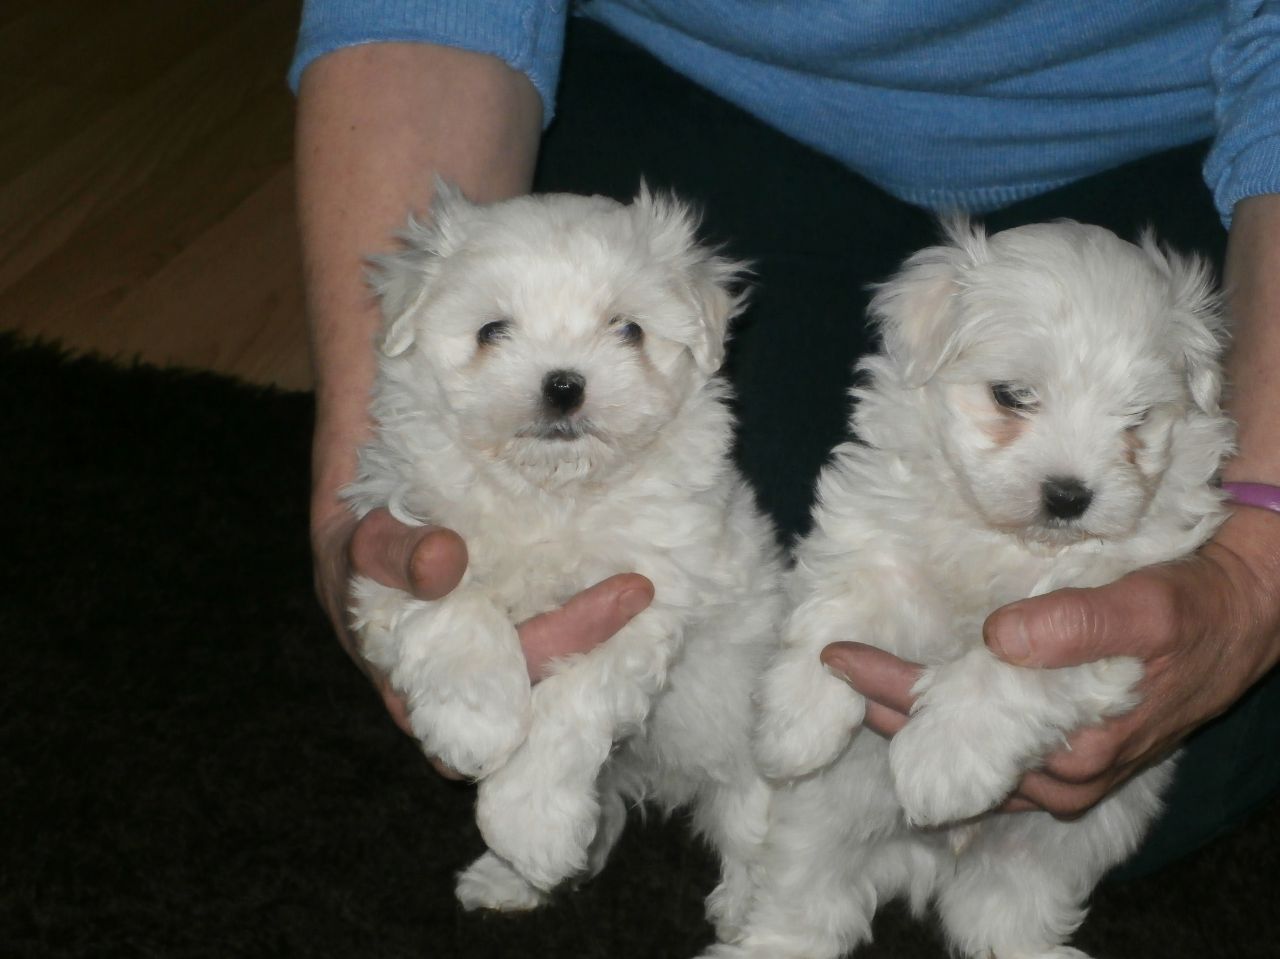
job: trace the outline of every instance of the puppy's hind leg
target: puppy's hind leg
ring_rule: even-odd
[[[463,908],[470,910],[483,909],[505,912],[527,911],[538,907],[546,901],[547,895],[530,884],[506,862],[491,851],[486,851],[466,869],[459,874],[455,889],[456,897]]]
[[[754,872],[756,886],[745,923],[733,942],[717,944],[702,959],[836,959],[870,939],[872,919],[881,890],[877,887],[879,842],[866,838],[883,827],[867,822],[857,804],[850,804],[843,763],[816,775],[773,791],[767,838]],[[887,808],[890,821],[896,819],[896,809]],[[832,782],[838,776],[846,782]]]
[[[1033,862],[1030,854],[1012,859],[982,857],[977,850],[969,849],[955,876],[946,881],[938,896],[938,910],[949,938],[960,955],[980,959],[1088,959],[1086,955],[1064,944],[1084,918],[1084,899],[1088,893],[1054,870],[1052,863]]]
[[[458,901],[466,909],[485,909],[504,912],[528,911],[543,905],[549,898],[549,894],[532,885],[507,862],[490,850],[486,852],[459,875],[455,890]],[[586,882],[602,871],[626,824],[627,810],[622,793],[610,782],[607,769],[600,782],[600,822],[587,854],[588,860],[587,870],[577,881]]]
[[[604,868],[626,825],[627,817],[627,804],[621,792],[613,782],[607,767],[598,785],[600,811],[598,827],[587,851],[587,869],[580,881],[584,882],[597,876]]]
[[[1002,959],[1087,959],[1084,953],[1065,944],[1086,915],[1088,898],[1104,874],[1134,852],[1159,808],[1161,795],[1172,774],[1174,760],[1168,760],[1139,774],[1077,821],[1063,822],[1041,812],[985,818],[971,843],[964,851],[938,896],[939,912],[951,940],[964,955]]]
[[[762,866],[763,844],[768,825],[770,789],[756,774],[744,772],[743,782],[734,787],[719,786],[699,801],[694,813],[694,824],[699,833],[705,836],[719,853],[721,868],[721,880],[706,900],[707,916],[722,941],[735,941],[740,938],[754,900],[758,871]]]

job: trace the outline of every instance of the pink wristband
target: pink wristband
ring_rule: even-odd
[[[1222,490],[1228,494],[1232,502],[1241,505],[1250,506],[1280,512],[1280,487],[1259,483],[1245,483],[1225,482],[1221,484]]]

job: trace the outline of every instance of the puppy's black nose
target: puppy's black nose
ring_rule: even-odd
[[[1080,517],[1088,508],[1093,497],[1092,491],[1078,480],[1070,477],[1051,477],[1042,482],[1042,497],[1045,509],[1052,517],[1064,520],[1071,520]]]
[[[577,372],[565,370],[556,370],[547,374],[543,381],[543,396],[546,403],[553,409],[564,415],[570,414],[582,405],[585,392],[585,378]]]

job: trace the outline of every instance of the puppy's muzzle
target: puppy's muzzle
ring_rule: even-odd
[[[1048,515],[1055,519],[1067,521],[1077,519],[1085,513],[1093,498],[1093,492],[1079,480],[1069,477],[1051,477],[1042,482],[1041,489],[1043,506]]]
[[[549,410],[558,415],[568,416],[581,407],[585,396],[585,379],[581,374],[570,370],[557,370],[548,373],[543,380],[542,389],[543,400]]]

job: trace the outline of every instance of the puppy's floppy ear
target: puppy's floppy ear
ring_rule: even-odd
[[[1220,363],[1226,340],[1225,304],[1215,285],[1212,268],[1206,260],[1198,256],[1184,256],[1158,243],[1149,227],[1141,236],[1141,247],[1156,267],[1168,280],[1171,299],[1169,317],[1182,359],[1188,388],[1193,401],[1200,410],[1210,415],[1218,415],[1224,376]]]
[[[915,387],[924,385],[960,348],[962,330],[956,321],[954,296],[960,289],[965,269],[988,259],[986,232],[961,215],[942,221],[945,243],[919,251],[911,256],[896,275],[886,282],[874,286],[869,312],[881,329],[885,352],[903,372],[907,385]]]
[[[398,236],[401,246],[396,252],[371,257],[368,281],[380,301],[384,327],[382,350],[387,356],[396,356],[406,351],[414,341],[413,315],[426,296],[440,259],[448,256],[460,246],[475,208],[458,189],[437,176],[433,201],[426,222],[410,214],[406,228]]]
[[[718,371],[724,360],[728,323],[743,310],[748,299],[743,280],[749,269],[747,264],[722,257],[697,241],[698,217],[691,208],[671,195],[653,195],[642,180],[633,208],[637,215],[644,218],[651,252],[659,259],[669,265],[680,279],[682,292],[688,297],[698,317],[698,323],[684,338],[701,372],[709,376]]]

